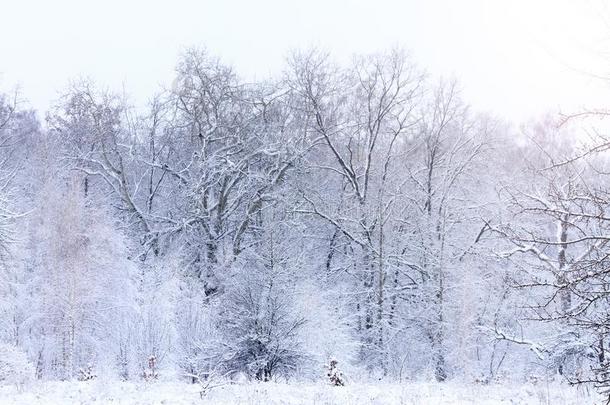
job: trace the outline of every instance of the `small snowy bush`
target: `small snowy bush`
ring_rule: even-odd
[[[327,375],[329,378],[330,384],[334,386],[345,386],[345,380],[343,374],[337,366],[338,362],[335,358],[331,358],[328,367],[327,365],[328,371]]]
[[[90,363],[86,367],[79,369],[78,378],[79,381],[89,381],[95,379],[97,376],[94,371],[93,367]]]
[[[34,369],[32,365],[28,360],[26,354],[19,348],[13,345],[0,343],[0,385],[5,385],[14,384],[20,387],[32,379],[34,373]]]
[[[157,367],[157,360],[156,356],[152,355],[151,355],[148,360],[148,368],[143,371],[142,376],[146,381],[148,381],[157,380],[159,376],[158,374]]]

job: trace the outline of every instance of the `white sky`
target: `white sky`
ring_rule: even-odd
[[[415,61],[432,75],[452,75],[458,78],[466,100],[478,109],[487,110],[513,120],[523,120],[550,109],[569,111],[585,106],[602,106],[610,89],[605,81],[591,75],[610,76],[608,65],[610,50],[610,7],[602,0],[304,0],[178,0],[168,1],[146,0],[0,0],[0,88],[7,89],[19,85],[23,94],[35,108],[45,111],[70,79],[82,75],[91,77],[101,84],[119,90],[124,87],[135,102],[143,102],[163,84],[170,84],[178,53],[187,46],[202,45],[236,67],[245,78],[264,77],[280,71],[289,50],[313,45],[322,46],[342,60],[350,55],[401,46],[411,51]]]

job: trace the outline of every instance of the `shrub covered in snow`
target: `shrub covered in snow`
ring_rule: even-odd
[[[32,365],[28,360],[26,355],[19,347],[10,344],[0,343],[0,385],[6,385],[13,384],[21,386],[31,380],[34,374],[34,369]]]
[[[229,348],[224,361],[224,366],[228,372],[245,374],[250,378],[262,381],[269,381],[275,376],[289,377],[302,361],[304,356],[300,344],[298,333],[304,322],[303,318],[291,314],[289,301],[285,294],[271,292],[255,285],[249,285],[236,291],[231,295],[227,313],[223,324],[225,334],[226,344]]]
[[[148,360],[148,368],[143,371],[142,377],[147,381],[155,380],[159,377],[157,369],[157,360],[156,356],[152,355],[151,355]]]
[[[93,366],[92,364],[88,364],[87,366],[80,369],[79,368],[78,379],[80,381],[89,381],[95,379],[97,376],[94,371]]]
[[[327,367],[328,371],[327,375],[329,378],[330,384],[334,386],[345,386],[345,380],[342,372],[338,367],[338,362],[335,358],[331,358]]]

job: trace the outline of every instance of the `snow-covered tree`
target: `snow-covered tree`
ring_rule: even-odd
[[[34,268],[30,270],[32,281],[30,285],[30,317],[25,322],[29,331],[37,340],[37,351],[42,363],[43,372],[66,379],[74,378],[79,369],[91,364],[111,370],[115,367],[121,332],[115,321],[132,319],[135,309],[135,291],[133,286],[134,266],[129,260],[126,244],[112,222],[101,209],[92,207],[78,184],[81,178],[66,178],[64,183],[53,178],[48,179],[39,197],[36,211],[31,214],[28,226],[29,237],[36,240],[37,248]]]

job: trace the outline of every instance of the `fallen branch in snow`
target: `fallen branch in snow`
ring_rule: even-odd
[[[224,378],[234,371],[229,371],[222,375],[218,375],[214,372],[207,374],[207,377],[203,378],[200,375],[188,373],[184,374],[186,377],[191,378],[197,381],[200,386],[200,398],[203,399],[212,389],[220,387],[230,383]]]

